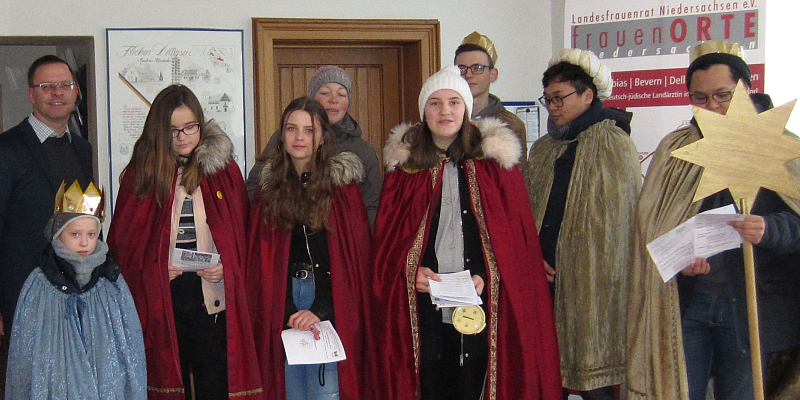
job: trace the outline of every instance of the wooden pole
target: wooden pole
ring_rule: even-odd
[[[755,400],[764,400],[764,392],[762,370],[762,364],[760,346],[760,337],[758,323],[758,315],[754,261],[752,243],[745,240],[743,244],[743,249],[748,318],[751,360],[752,373],[754,389],[754,396]],[[740,205],[740,212],[743,214],[749,214],[749,205],[746,198],[739,199]]]

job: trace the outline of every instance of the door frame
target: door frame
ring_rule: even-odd
[[[275,81],[274,48],[283,46],[298,47],[302,46],[323,47],[334,45],[338,47],[371,48],[388,45],[401,47],[400,92],[401,117],[406,121],[412,121],[418,118],[417,98],[425,79],[440,69],[440,28],[438,20],[362,19],[303,19],[281,18],[253,18],[254,98],[255,102],[256,154],[261,152],[277,126],[281,110],[277,110]]]

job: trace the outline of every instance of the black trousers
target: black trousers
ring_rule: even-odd
[[[585,391],[579,391],[581,397],[585,400],[616,400],[616,398],[614,390],[614,386],[608,386]],[[566,400],[569,394],[566,388],[563,392],[563,399]]]
[[[209,316],[202,302],[202,289],[197,275],[193,273],[185,273],[172,281],[173,309],[183,383],[187,399],[204,400],[224,400],[228,398],[227,344],[226,311]],[[191,387],[190,373],[194,376],[194,394]]]
[[[442,340],[443,350],[440,359],[422,359],[420,367],[420,379],[422,400],[476,400],[480,399],[485,381],[488,362],[488,351],[464,352],[463,365],[461,365],[462,346],[462,335],[450,325],[446,325],[442,331]],[[464,335],[465,339],[469,341],[470,337]]]
[[[5,327],[5,333],[2,337],[0,344],[0,399],[5,399],[5,391],[6,375],[8,356],[9,346],[11,333],[11,329],[9,327]]]

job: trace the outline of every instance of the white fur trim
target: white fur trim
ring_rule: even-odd
[[[402,138],[406,132],[417,124],[403,123],[392,129],[390,134],[386,141],[383,152],[386,169],[388,171],[406,162],[410,156],[410,148],[408,143],[403,143]]]
[[[518,163],[522,155],[522,149],[517,135],[501,120],[491,117],[476,119],[475,124],[482,134],[481,148],[484,158],[490,158],[498,162],[502,167],[509,169]],[[410,129],[415,129],[418,124],[405,123],[395,127],[387,139],[383,154],[387,172],[396,167],[405,164],[410,156],[410,143],[402,142],[402,138]]]
[[[482,133],[481,149],[485,158],[490,158],[495,160],[504,168],[509,169],[519,162],[522,155],[522,151],[519,138],[502,120],[494,118],[482,118],[475,121],[475,124]]]
[[[351,152],[342,152],[332,156],[329,160],[331,170],[331,180],[333,185],[338,186],[344,186],[353,182],[359,183],[364,179],[365,173],[364,165],[360,158],[355,154]],[[267,187],[272,177],[271,160],[267,160],[261,170],[259,177],[259,184],[263,190]]]
[[[330,159],[331,173],[331,179],[333,184],[337,186],[343,186],[352,183],[358,183],[363,180],[365,173],[364,165],[360,158],[355,154],[351,152],[341,152],[334,156]]]

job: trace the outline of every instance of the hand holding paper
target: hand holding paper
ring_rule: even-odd
[[[764,234],[766,226],[764,218],[758,215],[748,215],[741,221],[733,221],[729,222],[729,225],[736,229],[743,239],[753,244],[759,244]]]
[[[730,205],[699,214],[651,242],[647,246],[648,252],[658,268],[664,282],[668,281],[676,274],[689,265],[695,262],[697,258],[706,258],[726,250],[741,246],[742,238],[736,230],[727,223],[731,221],[741,221],[745,219],[745,214],[735,214],[734,206]]]
[[[465,270],[457,273],[443,274],[438,275],[441,281],[429,280],[429,284],[430,292],[433,303],[440,307],[455,307],[469,305],[478,305],[483,303],[476,291],[475,284],[469,271]]]
[[[172,252],[172,265],[179,268],[184,272],[191,271],[193,272],[206,269],[213,268],[219,264],[220,260],[219,254],[202,252],[176,248]]]
[[[417,291],[422,292],[429,292],[429,280],[441,281],[437,274],[433,272],[430,268],[420,266],[417,270],[415,282],[415,286]]]
[[[346,359],[345,350],[337,333],[329,321],[324,321],[313,324],[319,332],[320,340],[314,340],[314,334],[310,331],[303,331],[295,329],[289,329],[282,331],[281,336],[289,365],[306,364],[319,364],[340,361]]]

